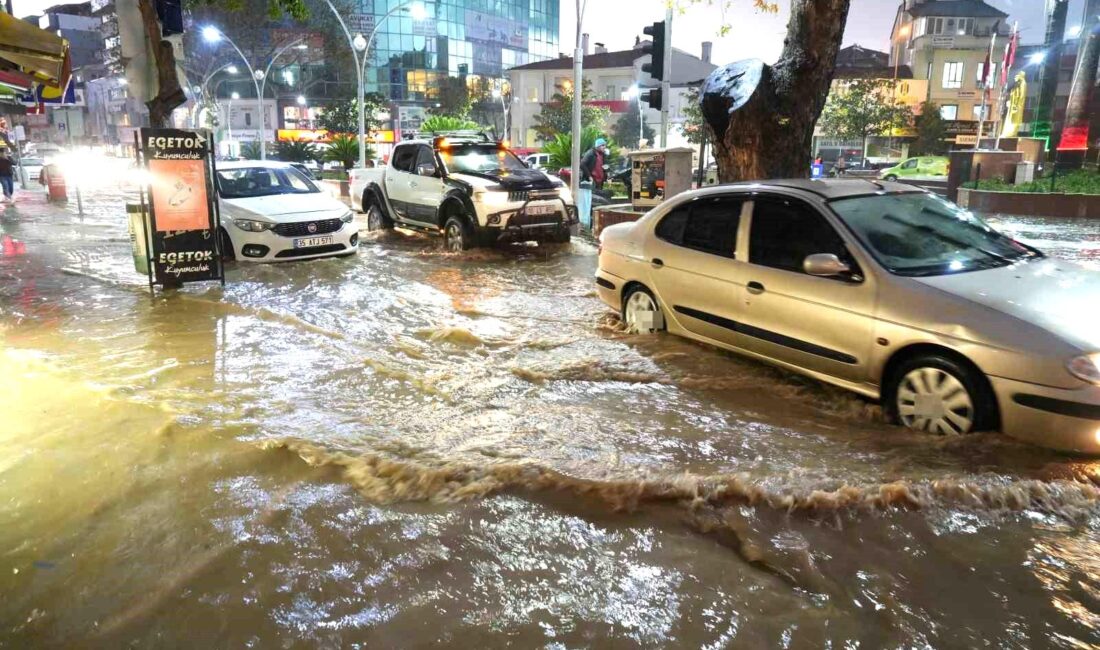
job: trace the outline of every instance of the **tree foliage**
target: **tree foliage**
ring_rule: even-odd
[[[683,111],[685,120],[680,127],[681,133],[689,143],[697,145],[702,143],[706,135],[705,122],[701,106],[699,86],[693,86],[688,89]]]
[[[318,160],[320,156],[316,146],[312,142],[301,140],[294,141],[279,141],[275,147],[275,152],[278,159],[285,162],[295,162],[300,163]],[[356,147],[356,156],[358,151]]]
[[[947,125],[941,114],[939,106],[933,102],[927,101],[922,104],[921,111],[914,121],[916,132],[916,140],[910,153],[914,155],[940,155],[948,148],[944,140],[946,136]]]
[[[328,147],[323,153],[323,159],[326,161],[338,162],[342,164],[345,170],[350,169],[358,161],[359,151],[358,139],[355,135],[343,134],[338,134],[331,138]],[[367,158],[373,158],[374,154],[372,148],[367,147]]]
[[[346,134],[358,134],[358,99],[352,99],[343,101],[334,102],[324,107],[317,121],[318,127],[333,133]],[[377,93],[367,93],[364,98],[366,134],[374,133],[382,127],[382,122],[377,116],[386,108],[387,102],[383,96]]]
[[[868,138],[875,135],[889,135],[893,129],[903,128],[911,123],[912,115],[910,109],[893,98],[893,81],[886,79],[858,79],[833,90],[827,100],[819,124],[825,134],[831,137],[863,141],[865,146]]]
[[[628,109],[614,125],[612,131],[616,140],[632,147],[638,144],[640,127],[642,130],[640,136],[652,145],[656,134],[654,129],[647,123],[643,127],[639,109],[639,101],[636,97],[629,105]]]
[[[718,30],[718,36],[726,36],[732,28],[731,22],[727,17],[729,10],[740,0],[670,0],[670,5],[675,5],[681,13],[685,13],[689,6],[702,4],[708,7],[718,7],[721,17]],[[779,7],[777,3],[769,0],[751,0],[754,9],[767,13],[778,13]]]
[[[572,137],[569,129],[555,135],[553,139],[543,147],[544,152],[550,154],[549,169],[571,168]],[[582,133],[580,150],[582,154],[593,148],[596,140],[602,137],[608,140],[608,151],[607,162],[615,156],[615,143],[605,135],[600,127],[590,126],[584,128]]]
[[[443,78],[438,81],[436,104],[428,112],[432,115],[441,115],[465,118],[469,116],[473,101],[467,82],[467,78],[449,76]]]
[[[261,160],[261,143],[257,141],[246,141],[241,144],[240,151],[240,156],[247,160]]]
[[[436,133],[441,133],[466,130],[480,130],[482,127],[475,122],[458,116],[434,115],[425,119],[420,128],[421,132]]]
[[[554,94],[550,101],[542,106],[539,115],[535,116],[535,131],[539,139],[545,142],[553,141],[556,135],[572,131],[574,93],[571,85]],[[608,109],[596,106],[583,105],[583,103],[595,99],[589,80],[584,80],[582,88],[582,108],[581,121],[582,129],[592,127],[602,129],[610,114]]]

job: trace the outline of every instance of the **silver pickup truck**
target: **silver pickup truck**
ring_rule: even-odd
[[[480,136],[440,136],[429,139],[404,141],[395,148],[388,164],[383,167],[351,170],[350,192],[354,208],[367,214],[368,228],[372,230],[397,226],[443,234],[446,248],[453,251],[464,250],[498,241],[532,241],[563,244],[570,240],[570,227],[576,223],[576,208],[568,187],[559,179],[529,168],[503,144]]]

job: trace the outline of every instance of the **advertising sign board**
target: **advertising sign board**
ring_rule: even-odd
[[[143,128],[140,132],[140,145],[148,176],[150,261],[153,281],[163,284],[216,280],[224,281],[213,175],[212,141],[207,131]]]

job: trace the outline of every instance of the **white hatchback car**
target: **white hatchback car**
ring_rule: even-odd
[[[222,223],[222,246],[227,258],[253,262],[272,262],[356,254],[359,238],[352,211],[344,204],[323,191],[313,182],[289,164],[279,162],[237,161],[217,164],[216,174]]]

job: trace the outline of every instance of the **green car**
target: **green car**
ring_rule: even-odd
[[[947,176],[949,160],[945,157],[926,156],[910,158],[896,166],[880,170],[879,179],[894,181],[900,178],[917,177]]]

